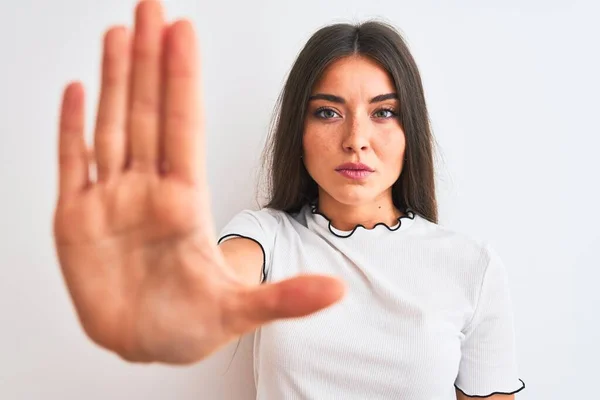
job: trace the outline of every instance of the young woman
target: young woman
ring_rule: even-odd
[[[466,399],[470,396],[509,400],[525,386],[518,376],[511,300],[504,265],[490,244],[438,225],[434,180],[432,140],[420,77],[414,60],[399,34],[391,27],[375,21],[357,25],[338,24],[322,28],[311,37],[292,68],[281,96],[275,126],[264,156],[269,168],[269,201],[260,211],[242,210],[215,236],[206,181],[203,121],[195,37],[191,24],[184,19],[165,26],[160,2],[145,0],[137,4],[134,35],[121,26],[106,31],[102,80],[94,143],[97,178],[92,182],[84,137],[83,88],[77,81],[68,85],[63,96],[59,141],[59,193],[54,224],[57,253],[66,282],[84,330],[93,341],[130,362],[195,363],[246,333],[256,331],[254,352],[257,396],[262,399],[399,399]]]

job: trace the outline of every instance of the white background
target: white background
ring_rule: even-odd
[[[356,22],[375,16],[395,24],[404,34],[421,71],[434,130],[440,149],[437,159],[440,224],[490,240],[507,264],[514,302],[520,374],[528,387],[516,397],[531,400],[591,398],[598,395],[600,306],[599,215],[599,72],[600,6],[594,1],[356,1],[267,1],[243,2],[172,0],[165,3],[168,18],[187,17],[195,22],[202,51],[207,122],[207,159],[216,226],[219,230],[241,208],[255,208],[255,173],[275,99],[296,56],[307,39],[320,26],[334,22]],[[245,336],[228,370],[235,343],[199,364],[185,368],[129,364],[91,343],[79,326],[55,258],[51,234],[51,220],[56,193],[56,153],[59,100],[65,83],[78,78],[86,87],[89,137],[98,95],[102,34],[112,23],[133,23],[134,0],[5,0],[0,3],[0,223],[0,399],[252,399],[255,393],[251,364],[251,336]]]

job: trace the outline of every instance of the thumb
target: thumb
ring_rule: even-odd
[[[263,284],[258,287],[254,286],[242,294],[236,322],[236,333],[241,334],[252,330],[263,324],[278,319],[300,317],[305,316],[332,305],[342,299],[346,292],[345,284],[337,278],[321,275],[301,275],[275,283]]]

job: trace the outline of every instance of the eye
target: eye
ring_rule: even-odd
[[[335,115],[339,115],[337,112],[329,108],[323,107],[321,107],[315,111],[314,115],[319,118],[326,119],[330,119],[335,117]]]
[[[392,118],[397,116],[397,113],[392,109],[391,109],[384,108],[377,110],[374,115],[377,117],[381,118],[386,119]]]

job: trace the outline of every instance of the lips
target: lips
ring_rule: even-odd
[[[361,180],[366,178],[373,172],[363,169],[357,169],[353,170],[347,169],[342,169],[337,171],[338,173],[347,178],[354,180]]]
[[[336,169],[336,171],[345,177],[354,180],[362,180],[368,177],[375,170],[365,164],[361,163],[346,163],[339,165]]]
[[[351,171],[363,171],[372,172],[375,170],[373,169],[367,165],[362,163],[345,163],[336,167],[336,171],[340,171],[344,170]]]

